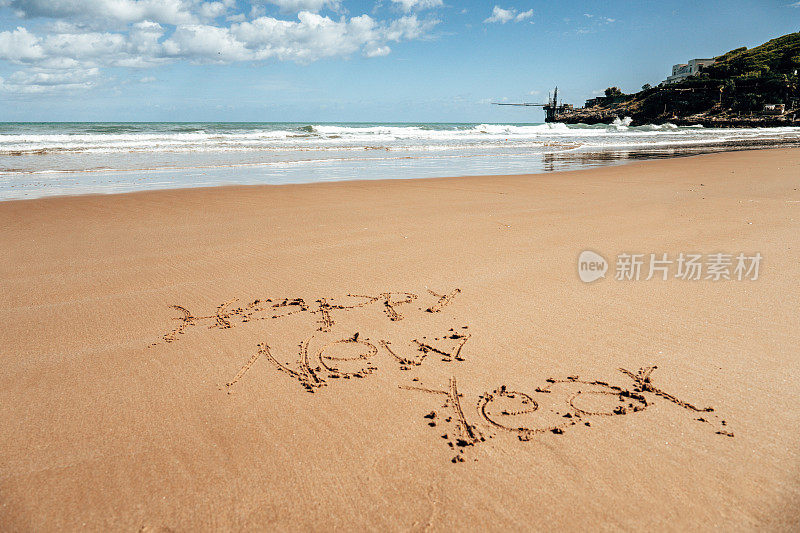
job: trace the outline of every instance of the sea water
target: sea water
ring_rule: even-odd
[[[666,125],[632,125],[628,119],[606,125],[431,123],[7,123],[0,123],[0,200],[92,193],[112,193],[154,189],[243,184],[280,184],[348,180],[412,178],[497,174],[521,174],[578,169],[633,160],[748,148],[800,144],[800,128],[720,129]]]

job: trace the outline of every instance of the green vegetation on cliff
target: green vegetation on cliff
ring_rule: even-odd
[[[680,82],[652,87],[647,83],[639,93],[624,95],[615,86],[607,89],[605,98],[601,97],[587,103],[587,107],[557,118],[570,122],[604,122],[613,116],[631,116],[635,122],[668,122],[709,124],[741,121],[746,117],[749,122],[762,120],[766,122],[795,122],[794,115],[800,115],[800,77],[800,32],[778,37],[752,49],[738,48],[715,58],[716,62],[699,73]],[[771,118],[767,120],[765,106],[769,104],[783,104],[783,113],[769,111]]]
[[[796,70],[800,69],[800,32],[779,37],[749,50],[744,47],[730,51],[716,58],[716,63],[702,72],[711,79],[744,79],[780,75],[794,76]]]

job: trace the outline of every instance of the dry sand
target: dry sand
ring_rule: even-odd
[[[202,189],[1,202],[0,531],[117,530],[389,529],[393,530],[502,529],[793,529],[800,519],[800,347],[799,306],[800,150],[780,149],[700,156],[557,174]],[[590,248],[614,262],[618,253],[761,253],[764,257],[757,281],[615,281],[613,263],[606,278],[587,285],[577,278],[577,255]],[[638,369],[656,365],[648,383]]]

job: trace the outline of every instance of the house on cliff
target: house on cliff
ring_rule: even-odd
[[[662,82],[662,85],[677,83],[691,76],[697,75],[702,69],[715,63],[715,59],[701,59],[692,59],[686,64],[677,64],[672,66],[672,73],[666,80]]]

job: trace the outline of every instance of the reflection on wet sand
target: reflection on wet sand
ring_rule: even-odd
[[[677,157],[683,157],[713,153],[759,149],[774,147],[800,146],[800,140],[787,140],[777,145],[774,139],[755,140],[751,139],[744,141],[729,141],[715,145],[681,146],[665,146],[649,149],[638,148],[632,149],[598,150],[589,151],[569,150],[557,152],[550,152],[542,154],[542,170],[546,172],[578,170],[582,169],[623,163],[628,161],[662,159]]]

